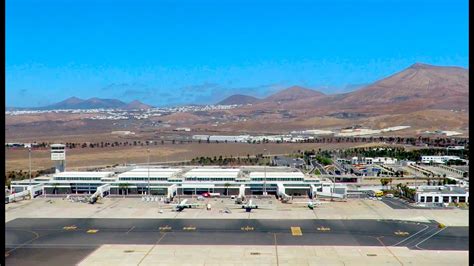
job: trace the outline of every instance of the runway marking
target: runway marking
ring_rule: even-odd
[[[322,227],[317,227],[317,230],[320,231],[327,232],[325,231],[329,231],[332,230],[328,227],[320,226]]]
[[[167,225],[166,226],[160,227],[159,228],[160,231],[169,231],[173,228]]]
[[[71,226],[64,226],[63,229],[66,230],[73,230],[77,229],[77,226],[73,225]]]
[[[135,226],[134,226],[130,228],[126,233],[127,234],[135,228]]]
[[[302,235],[302,231],[300,227],[291,227],[291,231],[293,236],[300,236]]]
[[[40,237],[39,234],[33,231],[25,230],[21,230],[17,229],[15,230],[22,231],[29,232],[35,235],[36,236],[32,239],[28,241],[27,241],[20,245],[6,252],[5,253],[5,257],[8,257],[11,252],[28,244],[34,241]],[[12,230],[11,228],[10,230]],[[14,230],[16,229],[12,229]]]
[[[244,231],[254,231],[254,227],[247,226],[245,227],[241,227],[241,230]]]
[[[435,235],[446,229],[448,227],[444,227],[433,234],[429,236],[415,245],[415,247],[421,250],[421,249],[423,249],[418,246],[419,245],[426,241]]]
[[[397,230],[399,231],[395,231],[394,234],[398,236],[406,236],[410,234],[408,232]]]
[[[195,231],[196,229],[196,227],[190,226],[186,227],[183,227],[183,230],[186,231]]]
[[[94,229],[90,229],[86,232],[89,234],[94,234],[98,232],[100,230]]]
[[[419,234],[429,228],[429,226],[427,225],[423,225],[426,227],[422,229],[416,233],[408,237],[393,245],[394,246],[396,246],[402,243],[415,236]]]

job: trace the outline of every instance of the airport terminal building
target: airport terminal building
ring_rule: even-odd
[[[148,194],[148,190],[153,195],[165,195],[170,187],[176,185],[177,193],[183,195],[201,194],[205,192],[221,193],[221,195],[238,195],[240,185],[245,185],[247,195],[261,195],[265,191],[269,194],[276,194],[283,189],[288,196],[303,196],[316,193],[322,196],[334,193],[345,197],[346,191],[346,186],[342,184],[334,184],[330,181],[307,176],[297,169],[286,167],[266,167],[254,166],[233,168],[211,167],[193,167],[171,168],[157,166],[143,167],[133,167],[97,172],[62,172],[47,176],[43,176],[32,179],[31,185],[42,184],[44,194],[93,194],[97,188],[106,184],[110,185],[110,194],[121,195],[139,195]],[[19,181],[12,181],[11,186],[12,191],[23,191],[30,185],[28,179]]]

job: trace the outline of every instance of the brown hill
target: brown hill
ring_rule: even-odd
[[[468,119],[460,119],[460,117],[467,117],[469,86],[468,70],[460,67],[442,67],[417,63],[399,72],[353,92],[341,94],[324,95],[314,91],[304,94],[309,90],[289,89],[271,96],[251,106],[230,110],[235,115],[247,118],[247,123],[264,121],[270,123],[275,123],[282,127],[295,121],[308,121],[308,126],[312,125],[312,118],[329,116],[335,118],[343,118],[337,122],[345,121],[350,124],[354,123],[363,124],[370,121],[378,121],[382,123],[387,119],[387,125],[409,125],[413,128],[427,128],[428,122],[433,124],[428,128],[443,128],[451,126],[460,129],[466,128],[468,124]],[[442,119],[436,119],[435,113],[429,110],[437,110],[436,114],[443,112]],[[315,122],[312,127],[321,127]],[[242,130],[246,126],[239,125]],[[389,120],[387,116],[394,117]]]
[[[244,104],[251,104],[256,102],[260,100],[259,99],[255,97],[245,95],[237,94],[228,97],[221,101],[216,104],[221,105],[225,105]]]
[[[106,108],[119,108],[125,105],[125,103],[119,100],[113,99],[108,99],[92,98],[85,100],[75,97],[71,97],[63,101],[43,107],[39,107],[34,109],[44,109],[48,110],[61,109],[85,109]]]
[[[328,105],[342,106],[346,109],[353,109],[364,110],[375,113],[415,111],[426,109],[467,109],[468,105],[469,78],[467,69],[456,67],[445,67],[435,66],[417,63],[402,71],[356,91],[342,95],[335,95],[328,101]]]
[[[141,110],[153,108],[153,106],[145,104],[137,100],[134,100],[123,107],[123,109],[128,110]]]
[[[286,102],[309,98],[320,97],[324,96],[324,94],[318,91],[313,90],[305,88],[298,86],[293,86],[291,87],[276,93],[264,99],[263,102]]]

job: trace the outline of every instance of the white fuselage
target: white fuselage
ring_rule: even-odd
[[[191,205],[187,203],[188,199],[184,199],[176,206],[176,210],[179,211],[181,211],[186,208],[191,208]]]
[[[246,209],[247,212],[249,212],[253,209],[258,209],[258,205],[255,205],[253,204],[251,199],[245,204],[241,206],[243,207],[241,208]]]

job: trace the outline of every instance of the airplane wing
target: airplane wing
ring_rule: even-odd
[[[246,208],[241,206],[243,205],[239,205],[235,204],[236,205],[227,205],[229,206],[225,208],[234,209],[241,209]]]
[[[264,206],[258,205],[258,210],[273,210],[276,209],[269,206]]]
[[[177,204],[170,205],[160,204],[159,207],[164,209],[173,208],[177,206]]]
[[[316,205],[319,204],[329,204],[330,202],[314,201],[307,201],[303,202],[292,202],[292,204],[307,204],[312,203]]]
[[[185,205],[196,206],[203,206],[207,204],[193,203],[189,203],[191,204],[187,204]]]

